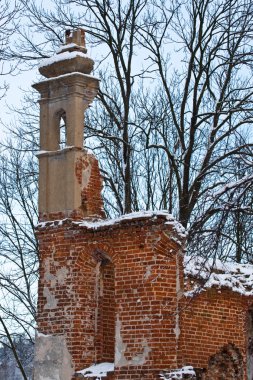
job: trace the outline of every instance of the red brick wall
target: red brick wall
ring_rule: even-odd
[[[39,331],[46,334],[57,334],[66,336],[69,351],[74,362],[75,370],[80,370],[96,362],[112,361],[115,353],[117,363],[114,375],[110,375],[112,379],[119,380],[133,379],[138,380],[159,379],[159,372],[188,365],[198,368],[207,368],[210,357],[220,352],[222,348],[230,343],[240,350],[246,370],[246,348],[247,344],[246,315],[252,299],[227,290],[209,289],[192,298],[183,296],[183,274],[181,248],[173,238],[174,234],[173,226],[165,224],[165,217],[124,220],[117,224],[96,228],[82,227],[72,220],[43,224],[37,229],[40,249],[40,272],[38,314],[38,323]],[[218,378],[208,375],[207,379],[217,380]]]
[[[101,195],[102,187],[102,180],[99,168],[98,161],[94,155],[88,153],[76,162],[75,173],[79,183],[82,187],[81,195],[82,203],[81,208],[83,217],[92,216],[97,216],[104,217],[103,203]],[[88,183],[84,185],[84,179],[89,178]],[[89,177],[86,173],[84,173],[87,169],[90,172]]]
[[[180,346],[182,365],[191,365],[198,368],[207,368],[210,356],[216,354],[221,348],[229,343],[233,343],[240,351],[244,359],[244,365],[246,362],[246,349],[247,341],[246,322],[249,299],[241,295],[225,289],[220,290],[212,288],[201,293],[193,298],[189,297],[183,300],[181,306],[181,323]]]
[[[37,322],[40,332],[47,334],[65,334],[76,370],[83,369],[96,361],[113,359],[112,343],[115,325],[112,320],[116,320],[116,346],[122,353],[115,374],[115,379],[154,379],[162,369],[175,367],[177,362],[176,321],[175,311],[177,307],[177,258],[181,266],[180,246],[170,238],[174,233],[171,226],[165,225],[165,217],[158,217],[154,219],[144,219],[125,221],[118,225],[89,230],[85,227],[81,227],[69,221],[63,221],[60,225],[38,227],[38,236],[40,248],[40,274],[38,312]],[[111,263],[99,263],[101,257],[108,259]],[[99,311],[96,315],[96,306],[99,305]],[[100,279],[98,284],[98,265]],[[111,281],[115,278],[114,287]]]

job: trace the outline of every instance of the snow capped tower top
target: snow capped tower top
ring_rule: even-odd
[[[87,56],[87,50],[85,46],[85,31],[82,29],[78,29],[73,31],[69,30],[65,31],[65,43],[57,52],[54,56],[47,58],[43,60],[39,67],[39,72],[47,78],[57,77],[61,75],[67,74],[72,72],[76,72],[86,74],[90,74],[93,68],[94,62],[92,59]]]

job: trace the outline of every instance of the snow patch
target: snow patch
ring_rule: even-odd
[[[230,182],[226,184],[222,187],[216,192],[213,195],[212,193],[212,197],[218,197],[223,194],[227,191],[240,186],[246,182],[248,182],[252,180],[253,179],[253,175],[247,175],[245,176],[239,180],[234,182]]]
[[[84,220],[80,222],[74,222],[74,223],[89,229],[97,229],[101,227],[114,225],[120,223],[124,221],[128,221],[143,218],[155,218],[161,216],[165,217],[167,221],[165,224],[171,225],[174,230],[181,238],[185,238],[187,235],[186,231],[180,223],[176,221],[174,217],[165,210],[159,211],[145,211],[135,212],[128,214],[126,214],[114,219],[100,220],[93,222]]]
[[[37,152],[36,153],[37,158],[38,156],[43,155],[49,152],[50,151],[43,150],[41,150]]]
[[[80,45],[78,45],[75,43],[71,43],[63,45],[57,50],[56,51],[57,54],[61,53],[61,52],[69,49],[76,48],[80,49]]]
[[[77,75],[89,78],[92,78],[96,80],[100,81],[100,78],[94,76],[90,74],[86,74],[81,72],[73,72],[64,74],[54,77],[48,78],[44,80],[42,80],[38,83],[41,83],[57,80],[60,78],[68,77],[73,76],[79,74]],[[61,150],[63,150],[62,148]]]
[[[73,59],[77,57],[85,58],[86,59],[90,59],[87,54],[84,53],[79,51],[75,51],[69,52],[70,51],[66,51],[48,58],[43,59],[41,63],[39,64],[39,68],[48,66],[53,64],[56,62],[58,62]]]
[[[170,220],[165,223],[167,225],[172,225],[174,230],[175,230],[180,237],[185,238],[187,235],[187,233],[185,229],[182,225],[182,224],[177,221],[173,218],[173,220]]]
[[[93,152],[90,148],[85,148],[85,152],[86,150],[87,154],[94,156],[95,156]],[[93,76],[93,78],[94,78],[94,77]],[[97,79],[98,79],[98,78],[97,77]]]
[[[223,288],[227,288],[242,295],[251,296],[253,295],[253,265],[247,264],[240,264],[229,262],[222,262],[218,259],[206,259],[199,257],[184,256],[184,270],[186,279],[193,278],[200,282],[200,284],[195,284],[193,289],[184,293],[188,296],[192,296],[200,292],[205,289],[213,287]]]
[[[47,221],[41,222],[37,224],[37,227],[44,228],[49,225],[50,227],[54,227],[61,226],[68,220],[68,218],[64,218],[64,219],[52,221]]]
[[[38,158],[41,155],[53,153],[62,152],[74,149],[80,150],[80,148],[75,147],[77,146],[70,145],[66,145],[64,148],[53,151],[44,150],[40,150],[34,153]],[[94,156],[94,154],[90,149],[86,148],[82,149],[84,150],[86,154]],[[79,73],[75,73],[78,74],[88,76],[85,74]],[[64,74],[65,76],[71,74]],[[54,78],[51,78],[48,80],[52,79],[56,79]],[[58,76],[57,78],[59,78]]]
[[[187,375],[196,376],[196,374],[192,366],[184,366],[184,367],[166,372],[160,374],[160,378],[164,380],[175,379],[179,380],[184,378],[184,375]]]
[[[170,225],[177,235],[177,237],[171,235],[171,237],[177,244],[181,245],[187,236],[187,232],[181,224],[170,214],[165,210],[159,211],[145,211],[135,212],[128,214],[123,215],[117,218],[111,219],[96,219],[90,220],[86,219],[79,221],[73,221],[67,218],[60,220],[52,220],[43,222],[39,222],[37,225],[38,228],[52,227],[56,227],[63,224],[65,221],[69,221],[75,225],[79,225],[80,227],[84,227],[91,230],[96,230],[101,228],[106,227],[117,225],[123,222],[132,221],[139,219],[146,219],[150,218],[154,220],[158,217],[164,217],[166,221],[165,224]],[[182,241],[177,238],[178,236]]]
[[[104,363],[96,364],[77,372],[83,375],[83,377],[96,377],[96,380],[100,380],[102,377],[106,377],[108,373],[109,372],[113,372],[114,370],[114,365],[113,363],[105,362]]]

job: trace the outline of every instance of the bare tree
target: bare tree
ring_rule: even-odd
[[[159,5],[154,0],[153,7],[158,11],[149,13],[143,28],[138,29],[140,43],[150,51],[150,59],[160,81],[167,107],[160,108],[160,112],[155,109],[154,116],[155,124],[145,117],[146,123],[142,128],[147,137],[147,149],[165,150],[169,164],[172,169],[177,191],[174,211],[183,225],[189,229],[189,242],[193,241],[202,232],[213,232],[212,239],[222,231],[223,224],[218,221],[223,221],[226,214],[236,208],[240,213],[251,212],[250,207],[246,210],[241,201],[242,197],[235,190],[243,187],[245,194],[252,185],[252,136],[238,144],[237,135],[243,135],[252,123],[253,100],[252,63],[252,45],[253,7],[251,1],[219,1],[193,0],[186,3],[174,2],[178,4],[171,11],[168,7],[169,2],[164,1]],[[236,182],[236,172],[230,170],[233,159],[243,157],[248,159],[247,175]],[[166,45],[172,46],[176,44],[175,56],[179,58],[173,70],[169,55],[165,50]],[[160,139],[154,139],[157,133]]]
[[[11,340],[11,345],[8,340],[5,339],[1,340],[3,346],[0,349],[0,360],[1,358],[0,367],[0,376],[3,380],[7,379],[18,380],[24,379],[31,380],[32,378],[33,367],[34,347],[32,343],[23,336],[19,336],[18,338],[14,338],[14,340]],[[19,360],[21,365],[20,364],[21,369],[16,365]]]
[[[238,136],[246,135],[252,121],[252,34],[253,6],[249,0],[192,0],[188,2],[179,1],[133,0],[129,2],[92,0],[66,0],[60,4],[53,1],[54,8],[46,9],[36,2],[24,1],[30,32],[20,33],[22,52],[13,50],[12,55],[32,65],[36,60],[49,54],[54,46],[62,42],[62,27],[82,27],[86,29],[90,45],[99,47],[99,59],[96,70],[102,80],[97,103],[86,119],[86,143],[94,148],[100,159],[106,185],[105,197],[108,213],[121,213],[147,208],[168,208],[189,231],[189,241],[196,250],[196,241],[202,241],[203,254],[211,239],[213,252],[221,251],[221,231],[229,219],[228,215],[236,209],[241,213],[250,213],[250,207],[246,210],[236,189],[243,187],[246,197],[252,183],[251,169],[252,138],[250,134],[238,144]],[[248,162],[247,174],[238,181],[232,168],[234,160],[242,157]],[[38,43],[30,37],[38,32],[42,34]]]
[[[16,343],[23,340],[25,345],[28,341],[33,345],[35,324],[37,289],[38,250],[36,238],[34,232],[37,221],[37,193],[38,173],[37,162],[33,152],[38,149],[35,143],[37,126],[33,126],[33,121],[24,110],[20,110],[20,118],[15,125],[10,126],[8,140],[1,143],[0,169],[0,288],[1,299],[0,310],[0,343],[13,351],[13,355],[21,374],[25,380],[28,379],[26,365],[29,358],[22,356],[22,351]],[[33,133],[24,133],[32,129]],[[22,118],[24,111],[26,118]]]
[[[20,8],[16,2],[11,3],[9,0],[0,0],[0,31],[1,29],[0,36],[0,78],[14,72],[16,65],[11,65],[7,58],[6,54],[9,48],[10,41],[15,31],[15,24]],[[0,84],[0,100],[4,96],[8,87],[7,81]]]

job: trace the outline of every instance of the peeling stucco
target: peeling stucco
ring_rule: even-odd
[[[55,274],[51,273],[50,268],[52,262],[53,262],[55,266],[55,263],[52,258],[47,258],[45,261],[45,273],[44,277],[47,284],[48,282],[48,286],[45,285],[44,289],[43,290],[43,295],[46,299],[46,303],[44,307],[44,309],[53,309],[57,308],[58,302],[58,301],[55,296],[54,291],[55,287],[58,285],[64,285],[67,277],[69,274],[69,269],[65,266],[62,267],[57,270]]]
[[[115,366],[117,367],[128,366],[133,366],[144,365],[146,362],[150,352],[151,352],[151,348],[148,345],[148,341],[144,338],[141,344],[142,346],[142,352],[132,357],[132,359],[128,360],[126,359],[125,354],[125,353],[127,349],[127,344],[124,343],[121,334],[121,330],[122,324],[119,318],[119,315],[117,315],[116,324],[116,333],[115,354]]]
[[[58,283],[58,284],[62,285],[64,284],[67,277],[69,270],[68,272],[68,268],[64,267],[63,267],[59,269],[58,269],[56,273],[56,279]]]
[[[82,171],[82,187],[86,188],[88,184],[90,179],[91,173],[91,165],[89,162],[88,164]]]
[[[149,264],[146,268],[146,271],[144,275],[144,279],[146,280],[150,277],[152,273],[151,268],[152,270],[152,266],[150,265]]]
[[[34,375],[34,380],[70,380],[74,372],[70,354],[67,347],[65,336],[60,336],[46,335],[40,334],[36,337],[35,346]]]
[[[44,307],[44,309],[53,309],[57,308],[58,300],[57,300],[52,292],[48,287],[44,287],[43,291],[43,295],[46,299],[46,303]]]

